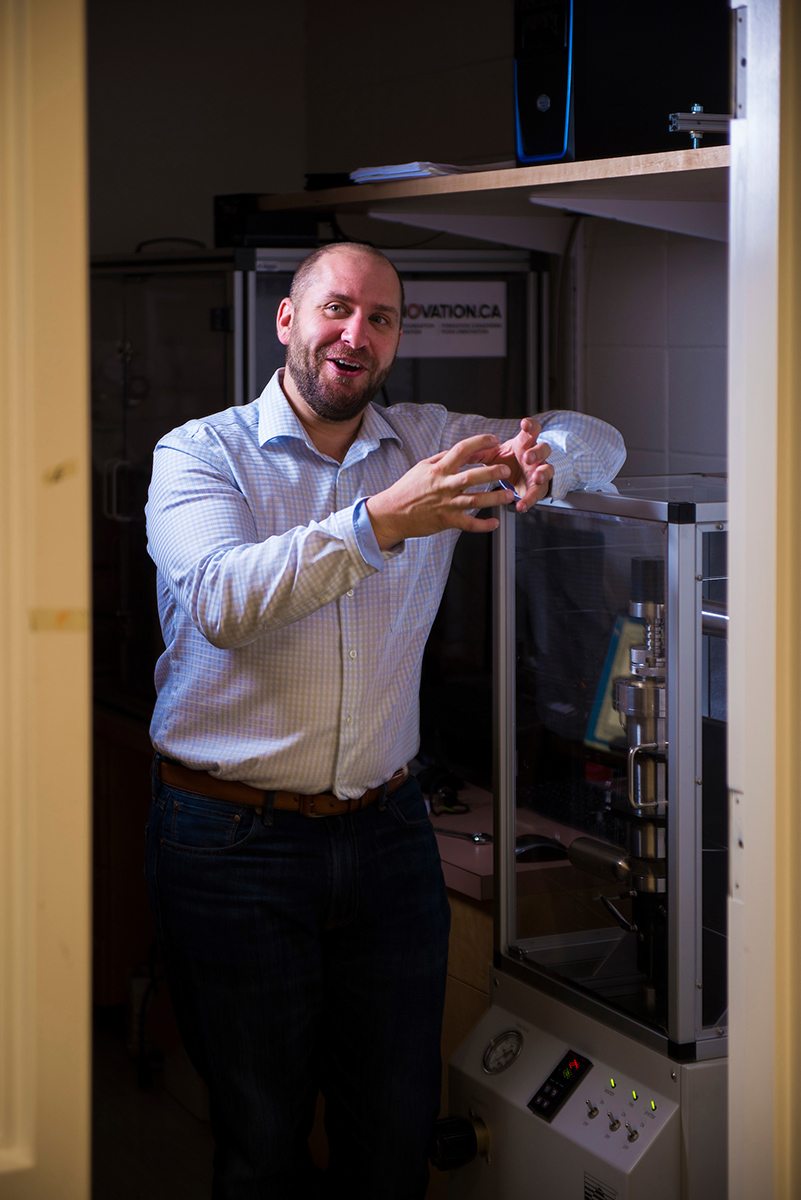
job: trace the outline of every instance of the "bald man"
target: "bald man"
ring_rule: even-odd
[[[436,844],[421,791],[406,767],[418,749],[418,695],[422,655],[460,532],[490,533],[499,522],[476,511],[512,503],[522,512],[545,496],[609,482],[623,463],[622,440],[610,426],[578,413],[549,413],[512,423],[450,413],[438,405],[372,405],[392,367],[402,332],[403,290],[395,268],[379,251],[349,242],[319,249],[301,265],[277,313],[277,335],[286,348],[286,363],[253,403],[186,424],[157,445],[147,511],[149,548],[157,567],[159,608],[166,648],[156,667],[154,797],[148,833],[147,878],[168,985],[187,1051],[209,1087],[215,1142],[213,1200],[297,1200],[320,1194],[350,1200],[417,1200],[427,1189],[426,1142],[439,1105],[441,1023],[450,914]],[[319,1088],[324,1092],[331,1163],[324,1181],[315,1180],[307,1144]]]

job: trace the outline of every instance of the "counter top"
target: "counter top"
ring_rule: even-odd
[[[492,841],[494,817],[493,797],[490,792],[468,784],[459,794],[459,800],[470,809],[465,813],[431,813],[430,818],[437,837],[446,885],[450,889],[476,900],[490,900],[494,894],[494,845]],[[579,871],[567,862],[557,861],[517,863],[518,893],[523,894],[593,886],[599,881]],[[535,833],[560,841],[567,847],[581,832],[528,811],[517,813],[516,834]],[[474,843],[462,838],[449,836],[447,832],[490,835],[490,842]],[[552,873],[558,871],[558,880]]]

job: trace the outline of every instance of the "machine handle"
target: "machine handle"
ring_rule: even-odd
[[[605,896],[601,895],[600,898],[606,908],[624,930],[628,932],[638,932],[638,926],[628,921],[619,911],[611,901]]]
[[[658,807],[659,801],[645,802],[638,802],[634,796],[634,781],[635,761],[638,753],[648,751],[663,753],[668,750],[668,743],[655,743],[640,743],[630,748],[628,754],[627,772],[628,792],[628,799],[631,806],[638,811],[648,808]]]
[[[448,1117],[436,1120],[431,1132],[428,1149],[430,1161],[439,1171],[451,1171],[471,1161],[477,1156],[482,1156],[488,1159],[489,1149],[489,1137],[486,1125],[481,1119],[471,1113],[470,1118]]]
[[[119,505],[119,476],[121,471],[130,469],[131,463],[126,459],[110,459],[104,464],[103,475],[103,515],[109,519],[119,522],[129,522],[133,520],[132,516],[121,513]]]

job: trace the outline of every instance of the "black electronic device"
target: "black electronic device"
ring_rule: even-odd
[[[528,1103],[529,1110],[548,1121],[552,1120],[558,1110],[570,1094],[577,1083],[593,1065],[590,1060],[570,1049],[564,1056]]]
[[[287,247],[316,248],[320,243],[319,224],[330,219],[330,213],[316,211],[263,211],[260,207],[260,194],[230,194],[214,196],[214,217],[215,247]]]
[[[614,0],[515,0],[515,90],[516,152],[519,165],[622,156],[688,148],[691,142],[669,129],[669,114],[700,105],[707,113],[730,113],[730,66],[731,10],[727,0],[676,0],[670,5]],[[728,140],[725,133],[705,134],[704,144],[720,144]]]

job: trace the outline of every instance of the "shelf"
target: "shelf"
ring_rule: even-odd
[[[562,251],[574,218],[564,213],[598,216],[725,241],[727,230],[729,146],[719,146],[577,163],[565,163],[346,187],[322,191],[261,196],[259,206],[262,211],[296,210],[366,214],[375,218],[556,253]]]

